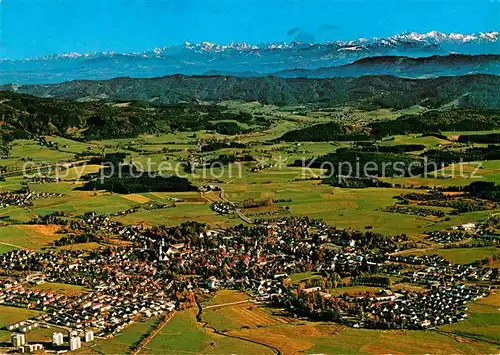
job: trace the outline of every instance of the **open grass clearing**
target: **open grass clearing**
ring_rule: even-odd
[[[263,346],[237,339],[216,334],[209,329],[203,328],[196,321],[195,317],[196,313],[196,309],[192,308],[184,311],[177,312],[174,316],[158,335],[151,340],[143,353],[150,354],[203,354],[208,353],[227,354],[237,352],[244,354],[272,354],[271,350]]]
[[[468,264],[488,258],[489,256],[498,255],[499,251],[497,247],[492,246],[490,247],[466,248],[440,249],[434,249],[421,252],[415,252],[411,254],[416,255],[429,255],[436,254],[441,256],[449,260],[454,263],[463,264]]]
[[[62,234],[57,233],[59,227],[54,225],[10,225],[6,226],[0,227],[0,243],[6,243],[3,245],[11,245],[15,247],[27,248],[37,250],[42,249],[40,248],[51,246],[54,241],[61,238]]]

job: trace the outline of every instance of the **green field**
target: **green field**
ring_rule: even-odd
[[[96,341],[96,346],[92,349],[99,353],[106,354],[121,354],[128,353],[131,347],[139,342],[144,334],[148,332],[154,328],[158,320],[154,318],[152,318],[145,321],[134,323],[111,339]]]
[[[62,237],[62,235],[57,233],[57,227],[53,226],[37,225],[7,225],[9,226],[0,227],[0,232],[2,236],[0,243],[6,243],[2,244],[4,249],[20,247],[21,248],[40,249],[52,245],[52,242]]]
[[[202,328],[196,321],[195,316],[196,309],[190,309],[185,311],[177,312],[164,329],[156,336],[151,341],[147,346],[144,353],[151,354],[197,354],[212,353],[223,354],[232,353],[237,349],[238,352],[245,354],[262,354],[273,353],[268,348],[249,342],[216,334],[209,329]]]
[[[5,342],[10,342],[10,338],[11,332],[7,331],[5,327],[14,323],[25,320],[41,314],[41,312],[25,309],[14,307],[4,306],[0,306],[0,343]]]
[[[57,294],[64,294],[68,295],[81,294],[81,293],[86,291],[85,287],[82,286],[66,284],[49,282],[46,282],[40,285],[37,285],[33,288],[40,291],[48,291],[53,292]]]
[[[492,342],[500,345],[500,295],[496,294],[493,294],[485,298],[475,302],[469,305],[469,315],[468,319],[457,324],[451,324],[440,327],[440,329],[461,336]]]
[[[444,249],[435,249],[423,252],[417,252],[413,254],[417,255],[432,254],[437,254],[449,260],[454,263],[463,264],[468,264],[488,258],[489,256],[498,255],[499,251],[497,247],[482,247],[480,248],[466,248]]]

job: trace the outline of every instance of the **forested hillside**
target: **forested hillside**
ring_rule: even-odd
[[[183,102],[219,102],[225,100],[259,101],[265,104],[285,105],[312,104],[319,106],[345,105],[363,108],[385,107],[390,108],[402,108],[417,105],[433,108],[449,105],[455,107],[500,108],[500,96],[497,91],[500,86],[500,77],[489,75],[471,75],[455,77],[442,77],[431,79],[405,79],[389,76],[369,76],[358,78],[341,78],[319,79],[264,77],[251,78],[247,77],[215,76],[189,76],[176,75],[149,79],[119,78],[103,81],[90,81],[78,80],[59,84],[45,85],[1,85],[0,90],[6,90],[38,96],[72,100],[108,100],[112,101],[129,100],[152,102],[159,104],[169,104]]]
[[[225,112],[224,107],[212,105],[181,104],[169,105],[157,105],[135,102],[123,104],[112,104],[97,102],[83,102],[33,97],[4,91],[0,93],[0,119],[2,123],[0,130],[3,141],[9,141],[15,139],[30,138],[42,135],[55,135],[85,140],[96,139],[135,137],[140,134],[173,132],[178,130],[185,131],[193,131],[206,129],[221,130],[228,128],[222,124],[213,123],[222,120],[237,119],[248,123],[252,123],[253,116],[229,112]]]

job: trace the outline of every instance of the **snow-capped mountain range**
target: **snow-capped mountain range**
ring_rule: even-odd
[[[77,79],[106,79],[119,76],[148,77],[176,74],[198,75],[209,74],[226,74],[248,76],[253,74],[262,75],[298,69],[307,70],[345,65],[363,58],[378,56],[392,56],[425,57],[434,55],[461,54],[475,55],[482,54],[500,54],[500,43],[498,39],[498,32],[489,32],[472,34],[444,33],[433,31],[426,33],[405,33],[383,38],[359,39],[347,41],[333,41],[322,43],[271,43],[256,45],[239,42],[222,45],[208,42],[198,43],[185,43],[181,45],[157,48],[139,53],[126,53],[104,52],[82,54],[78,53],[58,54],[42,57],[13,60],[4,59],[0,61],[0,83],[51,83]]]

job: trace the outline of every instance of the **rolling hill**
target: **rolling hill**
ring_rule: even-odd
[[[77,80],[59,84],[43,85],[0,85],[0,90],[4,90],[47,98],[87,101],[143,101],[156,104],[173,104],[181,102],[198,103],[216,103],[227,100],[259,101],[264,104],[285,105],[307,104],[318,106],[327,106],[344,105],[370,109],[379,107],[399,109],[417,105],[433,108],[438,108],[446,105],[457,108],[476,108],[491,109],[500,108],[500,96],[497,91],[500,86],[500,77],[491,75],[472,75],[423,79],[406,79],[389,76],[369,76],[357,78],[337,78],[319,79],[264,77],[198,76],[175,75],[148,79],[130,78],[126,77],[100,81]]]

